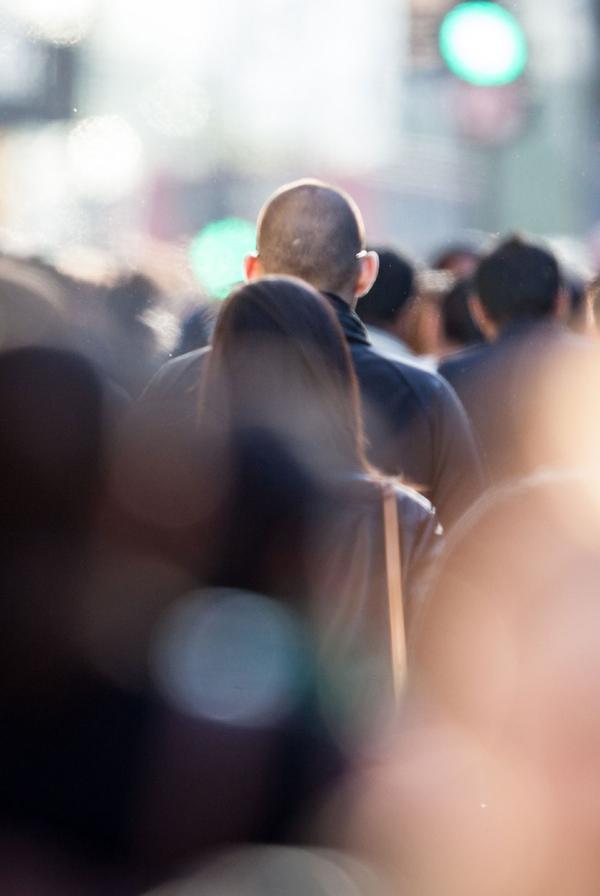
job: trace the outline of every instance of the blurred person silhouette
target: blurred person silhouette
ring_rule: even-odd
[[[429,502],[409,489],[376,476],[364,460],[357,385],[341,330],[326,300],[304,282],[291,278],[264,278],[237,289],[223,305],[198,392],[198,427],[162,427],[156,409],[143,402],[134,410],[141,428],[128,436],[115,478],[115,496],[134,533],[126,536],[132,549],[177,566],[190,581],[163,604],[164,618],[155,624],[162,650],[151,652],[153,675],[169,703],[145,768],[144,817],[139,827],[143,853],[163,869],[175,860],[185,862],[231,842],[276,842],[312,839],[313,831],[301,823],[341,776],[353,755],[355,731],[380,711],[390,711],[391,670],[382,500],[384,489],[393,489],[398,513],[406,618],[423,598],[442,542],[438,524]],[[260,702],[292,676],[283,696],[266,714]],[[282,621],[293,633],[279,650],[276,635]],[[127,521],[110,519],[109,531],[127,532]]]
[[[374,349],[381,354],[402,360],[415,360],[415,353],[411,345],[411,339],[414,328],[414,307],[418,299],[416,292],[416,272],[414,263],[405,256],[392,249],[380,247],[372,247],[379,259],[378,273],[374,282],[369,291],[358,300],[357,313],[367,328],[369,338]]]
[[[363,568],[355,571],[360,578],[346,594],[356,590],[353,600],[357,614],[353,629],[372,612],[359,605],[371,569],[374,589],[381,577],[376,564],[381,562],[381,491],[386,482],[366,462],[356,380],[342,331],[325,298],[299,279],[273,276],[255,280],[233,292],[220,314],[201,389],[200,435],[215,441],[230,491],[226,500],[222,562],[216,551],[212,562],[217,572],[207,575],[220,585],[245,588],[267,594],[289,593],[302,602],[311,591],[310,544],[322,555],[321,537],[315,537],[313,525],[321,532],[319,513],[332,506],[335,541],[329,544],[328,569],[335,565],[343,582],[354,560],[360,565],[357,532],[366,516],[369,535],[363,539],[375,554],[363,558]],[[430,504],[411,489],[395,483],[400,525],[401,549],[407,612],[418,601],[438,546],[437,523]],[[332,592],[341,600],[343,591],[339,582]],[[324,538],[329,517],[325,512],[322,533]],[[333,558],[339,553],[343,559],[337,566]]]
[[[114,283],[100,290],[100,296],[106,304],[106,322],[107,330],[103,350],[104,366],[109,374],[132,398],[137,398],[149,380],[166,360],[166,352],[160,344],[155,330],[147,320],[148,313],[160,305],[161,295],[156,285],[140,272],[122,276]]]
[[[446,271],[458,278],[471,277],[475,272],[481,254],[470,244],[460,243],[451,243],[435,252],[431,261],[431,267],[436,270]]]
[[[1,892],[136,894],[212,850],[237,841],[271,842],[292,838],[303,812],[344,770],[342,754],[320,719],[301,621],[274,601],[222,590],[200,592],[215,564],[215,519],[220,503],[210,498],[228,478],[222,456],[206,469],[210,454],[186,432],[154,444],[150,420],[144,428],[134,414],[113,421],[103,382],[90,362],[68,351],[36,346],[0,352],[0,482],[3,501],[0,528],[0,611],[2,615],[0,705],[3,736],[0,746],[0,888]],[[426,559],[425,535],[415,522],[409,557]],[[415,512],[425,530],[433,516],[415,499]],[[190,622],[190,607],[201,614]],[[194,557],[186,544],[194,537]],[[187,621],[179,635],[181,612]]]
[[[449,356],[456,352],[484,341],[483,334],[473,319],[469,305],[469,300],[473,289],[472,278],[462,278],[454,283],[444,294],[440,303],[442,326],[441,341],[439,352],[441,357]]]
[[[0,351],[26,346],[42,345],[59,347],[68,345],[70,332],[62,290],[44,275],[20,260],[7,257],[0,257]]]
[[[0,554],[1,635],[0,716],[2,722],[0,808],[0,890],[10,893],[9,882],[17,878],[34,892],[88,892],[98,874],[112,878],[112,869],[127,863],[132,851],[131,810],[138,776],[135,761],[146,719],[144,701],[118,687],[87,663],[79,642],[84,584],[87,578],[93,535],[104,483],[112,403],[91,363],[69,351],[41,346],[28,346],[0,353],[0,491],[2,495]]]
[[[173,352],[174,357],[207,347],[210,343],[218,314],[219,306],[216,302],[205,302],[189,313],[184,319],[182,324],[178,342]]]
[[[289,274],[299,277],[324,294],[338,317],[348,343],[360,387],[370,461],[390,475],[400,474],[423,489],[435,506],[443,525],[451,525],[473,500],[481,488],[480,463],[468,420],[458,399],[441,377],[410,364],[380,355],[372,347],[364,327],[354,310],[358,298],[368,292],[376,277],[378,263],[376,253],[366,251],[362,218],[352,199],[343,192],[318,181],[304,180],[282,187],[265,204],[259,215],[257,229],[257,252],[246,259],[245,271],[248,281],[266,274]],[[165,365],[146,390],[143,398],[162,405],[165,417],[192,413],[196,405],[200,372],[205,360],[205,352],[200,351],[174,360]]]
[[[212,453],[221,460],[225,492],[214,527],[215,538],[204,574],[208,584],[253,591],[282,600],[301,611],[323,648],[325,666],[352,680],[342,697],[354,704],[357,728],[368,704],[372,711],[389,711],[392,686],[392,663],[382,501],[386,489],[393,489],[399,523],[399,542],[393,549],[401,555],[404,611],[408,623],[426,589],[440,545],[440,530],[430,505],[414,491],[377,475],[365,460],[357,384],[342,331],[326,299],[302,281],[283,277],[260,278],[237,290],[222,308],[201,389],[200,437],[213,442]]]
[[[550,251],[519,236],[512,236],[502,242],[481,260],[475,276],[471,312],[489,342],[468,348],[442,361],[438,370],[455,388],[471,419],[489,475],[494,482],[531,472],[537,468],[551,464],[553,447],[535,436],[534,423],[542,392],[550,402],[552,397],[544,387],[554,371],[586,349],[586,341],[569,331],[566,326],[570,303],[556,258]],[[556,402],[556,415],[561,410]]]
[[[600,801],[596,787],[600,750],[600,722],[598,714],[600,623],[597,586],[600,569],[600,492],[597,466],[592,476],[560,472],[540,475],[493,490],[479,502],[452,533],[436,581],[413,632],[409,686],[402,733],[383,755],[380,767],[367,771],[351,793],[359,798],[343,805],[344,818],[351,818],[351,840],[362,856],[374,858],[390,871],[402,891],[451,896],[508,896],[515,893],[575,894],[583,896],[597,892],[600,878],[597,844],[600,831]]]
[[[157,289],[145,276],[134,274],[117,278],[109,262],[103,258],[90,273],[82,263],[72,265],[69,274],[47,260],[36,256],[0,259],[0,278],[3,266],[14,285],[7,293],[4,302],[19,309],[20,321],[27,319],[33,344],[56,344],[71,348],[89,359],[111,384],[112,391],[125,402],[139,393],[147,381],[165,359],[166,353],[159,345],[156,332],[143,317],[159,300]],[[26,289],[38,296],[37,311],[23,296],[17,297],[16,289],[21,293]],[[50,311],[55,316],[50,333],[47,318]],[[37,333],[45,328],[49,334],[34,338],[34,328]],[[16,326],[8,321],[6,325],[8,332]]]

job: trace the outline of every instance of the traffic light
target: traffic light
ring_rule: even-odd
[[[457,5],[447,13],[442,22],[439,33],[439,46],[442,57],[451,72],[464,81],[473,85],[489,87],[507,85],[518,79],[526,67],[528,54],[527,42],[522,27],[516,18],[503,6],[490,0],[468,0]]]

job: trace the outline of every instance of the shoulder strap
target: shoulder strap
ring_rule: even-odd
[[[397,499],[394,487],[385,487],[383,494],[383,507],[386,571],[393,684],[395,700],[399,700],[402,693],[406,676],[406,648],[404,620],[402,578]]]

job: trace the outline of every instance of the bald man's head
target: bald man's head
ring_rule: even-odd
[[[359,266],[358,254],[364,249],[364,228],[360,212],[351,198],[342,191],[317,181],[303,180],[284,186],[269,199],[260,212],[257,229],[257,248],[263,271],[268,274],[291,274],[303,279],[319,290],[344,294],[353,291],[358,276]]]

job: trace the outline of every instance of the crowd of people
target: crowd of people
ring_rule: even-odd
[[[175,303],[150,276],[136,270],[94,279],[36,257],[0,256],[0,476],[2,480],[0,711],[0,891],[4,894],[345,894],[593,896],[600,886],[600,802],[596,795],[600,733],[596,665],[600,656],[600,425],[596,411],[600,382],[595,315],[598,283],[579,281],[544,244],[514,233],[481,250],[457,244],[440,253],[427,271],[395,247],[369,245],[359,209],[344,191],[307,179],[284,186],[266,201],[257,220],[256,251],[244,260],[243,279],[224,302]],[[164,310],[180,325],[169,347],[154,323]]]

